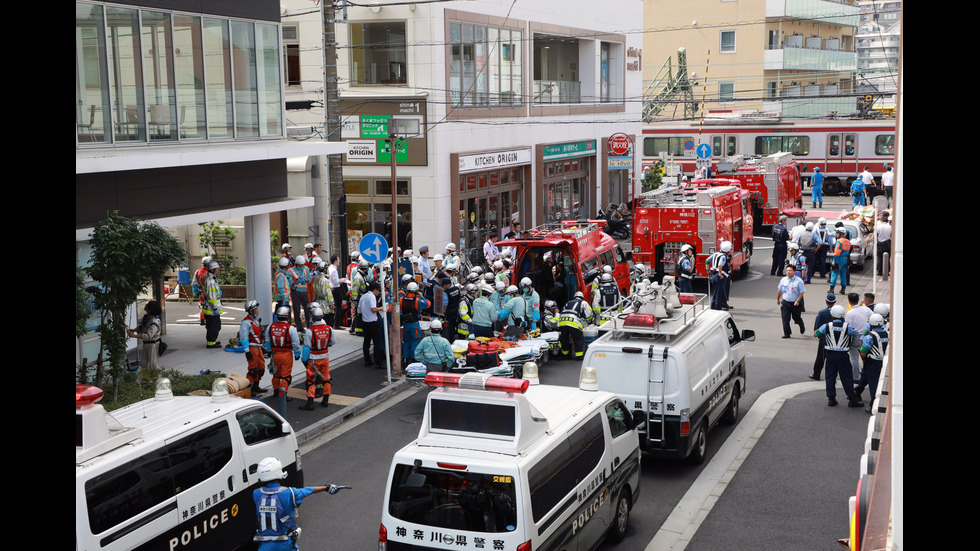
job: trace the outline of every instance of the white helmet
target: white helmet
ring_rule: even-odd
[[[612,272],[613,271],[611,266],[609,265],[604,265],[602,269],[603,273],[607,274],[611,274]]]
[[[435,262],[439,261],[443,261],[444,258],[442,254],[435,254],[433,257],[433,261]]]
[[[305,255],[301,255],[296,258],[296,265],[300,266],[304,266],[306,264],[307,260]]]
[[[219,263],[215,261],[211,261],[208,265],[208,271],[212,271],[219,268],[220,267]]]
[[[210,264],[213,259],[209,256],[204,256],[202,259],[202,266],[206,267]]]
[[[289,321],[290,310],[289,306],[280,306],[276,311],[276,316],[281,321]]]
[[[882,316],[883,317],[887,317],[890,313],[890,308],[888,304],[884,303],[876,303],[874,309],[874,313]]]
[[[441,331],[443,327],[442,323],[439,319],[435,319],[431,321],[430,326],[430,330],[439,331]]]
[[[418,283],[414,281],[410,281],[406,286],[407,291],[412,292],[417,292],[418,288]]]
[[[732,248],[732,243],[728,241],[724,241],[721,245],[721,251],[725,253],[731,252]]]
[[[641,263],[640,264],[636,264],[634,267],[634,271],[638,273],[643,273],[646,271],[646,267]]]
[[[532,282],[530,278],[526,277],[524,277],[520,282],[520,286],[523,287],[530,287],[532,286]]]
[[[456,251],[456,244],[451,242],[446,245],[446,250],[449,251]]]
[[[474,283],[470,283],[465,286],[464,291],[465,289],[465,293],[469,294],[474,293],[477,289],[476,285],[472,284]]]
[[[506,293],[509,294],[515,294],[519,292],[517,286],[512,285],[508,287],[507,288]]]
[[[884,325],[884,319],[882,315],[878,314],[872,314],[869,318],[869,322],[868,322],[871,327],[880,327]]]
[[[281,248],[283,252],[284,252],[288,251],[292,249],[292,246],[288,243],[284,243]]]
[[[601,276],[600,281],[602,283],[609,283],[613,281],[613,276],[609,273],[605,273]]]
[[[807,230],[813,230],[814,226],[813,222],[807,222],[805,228]]]
[[[367,260],[361,259],[358,264],[358,268],[360,269],[364,269],[369,268],[370,264]]]
[[[681,250],[680,250],[682,254],[689,250],[693,250],[693,248],[692,246],[688,244],[684,244],[681,248]]]
[[[351,251],[351,256],[352,260],[357,260],[360,256],[359,252],[357,251],[353,251],[352,253]]]
[[[278,263],[278,266],[282,268],[288,268],[290,263],[288,258],[284,257],[281,257]]]
[[[471,269],[471,273],[475,273],[475,274],[479,275],[483,273],[483,268],[479,266],[475,266]]]
[[[258,477],[261,482],[267,482],[285,479],[285,477],[280,460],[274,457],[268,457],[263,459],[259,462],[257,471]]]
[[[507,288],[503,281],[497,281],[495,284],[495,288],[497,292],[503,291]]]
[[[304,249],[308,250],[312,250],[314,249],[314,245],[313,244],[308,242],[304,245]]]
[[[323,310],[318,305],[311,308],[311,315],[314,321],[318,321],[322,320],[324,316]]]
[[[411,258],[413,251],[410,249],[408,249],[403,252],[403,257],[406,258]]]
[[[822,217],[818,219],[818,225],[822,225],[820,226],[826,225],[827,219],[824,217]]]
[[[791,250],[798,250],[800,245],[794,242],[790,242],[788,245],[788,249]]]
[[[512,252],[510,248],[506,248],[501,252],[501,256],[504,258],[509,258],[512,256]]]
[[[577,298],[584,299],[584,293],[581,291],[576,291],[574,295],[574,298]]]
[[[844,306],[840,305],[836,305],[832,307],[830,312],[832,317],[835,319],[843,319],[846,314],[846,310]]]
[[[493,264],[494,269],[498,270],[502,270],[504,269],[504,265],[502,261],[500,260],[496,260]]]

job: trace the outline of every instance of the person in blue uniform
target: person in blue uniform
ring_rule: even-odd
[[[787,249],[789,237],[789,232],[786,227],[787,217],[784,215],[779,217],[779,222],[773,226],[771,233],[773,244],[771,275],[775,276],[783,272],[787,253]]]
[[[825,299],[827,307],[819,311],[815,319],[814,326],[817,328],[822,327],[826,324],[832,322],[833,319],[830,313],[831,308],[836,304],[836,296],[832,293],[828,293]],[[813,380],[820,381],[820,374],[824,367],[825,359],[825,349],[824,342],[822,339],[818,341],[818,349],[813,368],[813,373],[808,377]]]
[[[815,167],[813,176],[811,178],[811,193],[813,208],[822,208],[822,184],[824,180],[824,176],[820,171],[820,167]]]
[[[341,488],[335,485],[294,488],[281,485],[279,481],[285,478],[281,463],[278,458],[268,457],[259,462],[258,469],[258,479],[265,484],[253,492],[258,520],[258,526],[254,540],[258,545],[259,551],[280,551],[299,550],[298,539],[300,530],[296,521],[298,514],[297,509],[309,495],[326,491],[332,495],[337,493]]]
[[[870,402],[873,402],[876,395],[884,358],[887,351],[889,340],[888,332],[885,328],[885,322],[883,316],[879,314],[872,314],[869,319],[870,330],[863,335],[861,342],[860,354],[864,361],[864,368],[861,373],[861,377],[855,390],[855,395],[860,397],[865,387],[870,387]],[[871,413],[870,405],[866,408],[866,412]]]
[[[678,263],[679,276],[677,280],[678,291],[682,293],[693,293],[693,279],[695,275],[694,250],[691,245],[685,244],[681,249],[682,255]]]
[[[824,342],[826,361],[825,367],[826,393],[828,400],[828,406],[836,406],[838,403],[836,399],[836,382],[839,375],[845,393],[848,398],[848,407],[863,407],[864,405],[859,396],[854,393],[854,385],[849,354],[850,339],[860,337],[858,331],[848,326],[844,319],[847,310],[841,305],[836,305],[831,308],[832,321],[816,329],[814,336]]]

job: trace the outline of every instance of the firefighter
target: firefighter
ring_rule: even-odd
[[[208,256],[204,256],[202,259],[202,265],[195,273],[192,282],[192,295],[198,295],[203,287],[204,280],[208,272],[208,265],[212,262],[212,257]],[[199,296],[198,299],[200,323],[201,326],[205,326],[205,320],[203,312],[203,296]]]
[[[635,265],[632,271],[631,277],[630,296],[636,293],[638,284],[643,280],[647,278],[646,267],[640,263]]]
[[[828,406],[836,406],[838,403],[836,399],[836,381],[839,375],[844,391],[848,398],[848,407],[863,407],[864,405],[859,396],[854,393],[854,385],[849,354],[850,344],[850,339],[859,338],[859,334],[855,329],[848,326],[844,319],[847,310],[841,305],[836,305],[831,308],[832,321],[815,330],[814,336],[824,342],[826,362],[825,367],[826,394],[828,398]]]
[[[332,287],[328,275],[328,264],[324,263],[321,258],[319,260],[317,273],[313,281],[313,294],[312,301],[318,303],[323,311],[326,323],[331,326],[335,326],[335,300]]]
[[[221,327],[221,322],[220,317],[223,312],[223,308],[220,300],[222,293],[217,278],[219,266],[218,262],[211,261],[208,266],[208,272],[205,277],[201,293],[203,305],[203,311],[205,318],[207,348],[221,348],[221,344],[218,338]]]
[[[242,345],[247,347],[245,354],[247,362],[247,372],[246,377],[251,386],[252,395],[261,395],[268,390],[260,388],[259,384],[265,367],[263,352],[264,335],[261,326],[261,320],[258,316],[259,303],[255,300],[248,300],[245,305],[246,315],[241,323],[239,331],[239,340]]]
[[[593,296],[593,319],[598,323],[602,313],[617,305],[621,300],[620,292],[611,273],[604,273],[601,277],[597,292]]]
[[[402,326],[402,352],[403,364],[406,365],[411,362],[415,355],[415,350],[422,336],[421,328],[419,323],[421,312],[430,307],[430,302],[418,291],[418,283],[414,281],[409,281],[400,295],[400,306]]]
[[[858,385],[854,389],[855,396],[860,398],[865,387],[870,387],[870,402],[874,401],[877,391],[880,375],[889,341],[888,331],[885,327],[885,321],[883,316],[877,313],[870,316],[869,321],[870,330],[863,336],[860,350],[860,354],[864,361],[864,365]],[[866,412],[871,413],[870,405],[866,408]]]
[[[305,326],[309,324],[309,296],[307,287],[307,283],[310,278],[310,272],[306,265],[306,260],[305,256],[301,255],[295,259],[294,264],[289,270],[291,277],[291,289],[290,296],[293,312],[294,324],[298,332],[302,333]]]
[[[608,274],[612,277],[612,273],[613,271],[611,265],[604,265],[602,268],[602,274],[598,277],[594,278],[591,284],[590,294],[593,298],[597,296],[599,290],[601,279],[601,275]]]
[[[529,317],[531,330],[535,330],[541,318],[540,305],[540,297],[537,292],[533,289],[531,278],[525,277],[520,282],[522,296],[526,303],[526,311]]]
[[[829,279],[829,286],[830,292],[833,292],[835,284],[840,280],[840,293],[845,295],[848,282],[848,267],[851,245],[846,228],[842,225],[835,227],[836,238],[834,243],[833,254]]]
[[[477,289],[475,283],[467,283],[464,289],[464,292],[460,299],[458,310],[459,310],[459,323],[457,326],[456,339],[467,340],[473,331],[473,304],[476,298],[476,293]]]
[[[301,360],[306,366],[307,403],[299,407],[302,410],[311,411],[315,409],[314,402],[315,397],[322,397],[321,406],[328,407],[329,397],[332,391],[329,369],[329,347],[336,343],[336,338],[330,325],[325,322],[323,310],[318,305],[311,308],[312,323],[304,335]]]
[[[677,283],[679,292],[686,293],[693,293],[693,279],[695,275],[694,248],[688,244],[684,244],[681,249],[681,257],[678,261],[678,276]]]
[[[290,268],[295,265],[295,258],[291,255],[292,246],[288,243],[284,243],[281,248],[282,253],[281,256],[288,259]]]
[[[293,361],[301,359],[302,345],[295,327],[290,325],[290,311],[288,306],[280,306],[276,312],[277,321],[270,324],[266,330],[264,348],[272,352],[272,364],[274,371],[272,382],[273,391],[278,396],[286,396],[286,401],[291,401],[287,394],[291,379]]]
[[[558,323],[559,319],[560,311],[555,301],[549,299],[544,302],[544,311],[542,319],[542,329],[547,332],[559,331]],[[591,308],[589,312],[591,315]]]
[[[359,303],[360,299],[367,291],[369,280],[369,273],[370,263],[362,258],[359,262],[352,279],[351,295],[352,313],[352,325],[350,333],[363,336],[363,326],[362,321],[359,315]]]
[[[506,320],[506,325],[515,326],[526,327],[528,318],[527,307],[527,303],[521,295],[517,286],[511,285],[505,290],[508,298],[500,310],[499,315],[499,319]]]
[[[558,317],[558,327],[561,334],[560,339],[560,348],[564,359],[573,358],[581,361],[585,351],[583,330],[588,325],[588,321],[591,316],[591,311],[584,299],[584,295],[581,291],[577,291],[572,299],[568,301]]]

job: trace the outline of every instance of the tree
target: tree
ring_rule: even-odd
[[[222,227],[223,221],[219,220],[214,222],[198,223],[203,229],[199,234],[199,240],[200,244],[207,252],[207,256],[210,256],[224,268],[231,267],[234,257],[230,254],[219,255],[218,252],[219,247],[224,250],[230,249],[232,241],[237,237],[237,233],[229,227]]]
[[[665,172],[664,164],[661,160],[657,159],[648,171],[644,173],[642,180],[642,189],[644,192],[653,190],[659,188],[662,183],[662,179]]]
[[[177,266],[186,261],[187,255],[177,240],[156,223],[142,222],[121,216],[116,211],[109,214],[95,226],[91,241],[92,257],[88,273],[99,284],[88,289],[94,297],[94,306],[102,312],[100,327],[101,345],[107,356],[113,381],[113,397],[116,393],[116,382],[122,371],[126,355],[126,311],[144,289],[153,283],[161,280],[166,270]],[[105,373],[100,366],[97,372],[95,384],[100,387]]]

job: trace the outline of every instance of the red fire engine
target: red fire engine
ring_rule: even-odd
[[[722,178],[735,178],[743,183],[742,187],[752,192],[752,213],[757,227],[777,224],[780,213],[786,209],[802,206],[802,189],[800,173],[791,153],[778,153],[762,157],[751,157],[739,155],[718,162],[718,176]]]
[[[501,240],[495,244],[499,247],[516,247],[514,272],[516,276],[510,280],[516,284],[524,277],[529,277],[543,304],[548,299],[552,299],[561,307],[579,291],[583,292],[587,301],[591,303],[591,282],[600,275],[604,264],[613,268],[612,274],[622,292],[628,291],[630,285],[629,276],[628,256],[614,239],[602,230],[606,220],[579,220],[539,226],[524,232],[516,238]]]
[[[695,248],[696,277],[708,277],[704,261],[718,249],[724,240],[732,243],[732,267],[747,270],[751,257],[753,245],[753,221],[750,212],[751,192],[741,188],[735,180],[713,179],[696,181],[693,187],[671,187],[643,193],[633,215],[633,262],[647,264],[660,275],[673,275],[684,244],[688,244]]]

